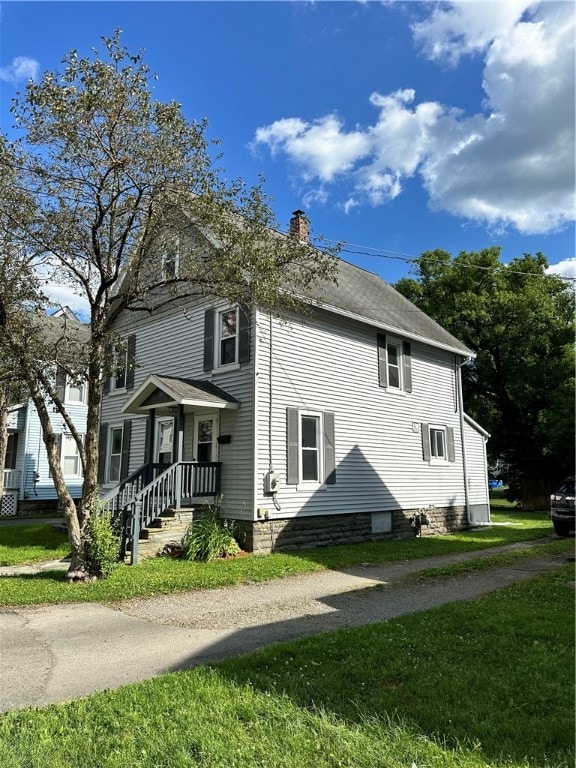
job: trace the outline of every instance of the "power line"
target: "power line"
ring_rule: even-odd
[[[382,248],[378,248],[350,243],[344,242],[339,253],[346,253],[352,255],[363,256],[402,261],[408,263],[417,263],[422,257]],[[496,273],[503,269],[509,274],[513,274],[536,277],[541,276],[541,273],[529,272],[509,269],[508,265],[502,264],[497,267],[460,263],[452,260],[448,263],[454,267],[466,269],[475,269],[489,272]],[[576,277],[573,277],[551,273],[560,280],[576,283]],[[445,264],[443,260],[426,257],[430,263]],[[340,245],[338,241],[325,239],[325,242]],[[351,250],[351,248],[358,249],[368,249],[366,250]],[[351,247],[346,249],[346,245]]]

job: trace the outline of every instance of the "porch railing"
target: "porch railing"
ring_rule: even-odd
[[[194,498],[217,496],[220,491],[220,463],[178,462],[167,467],[159,464],[147,465],[141,468],[112,491],[102,497],[102,501],[107,503],[119,525],[122,535],[121,555],[125,555],[129,543],[131,550],[131,563],[136,564],[138,557],[138,542],[141,530],[145,528],[157,517],[170,507],[179,508],[186,500],[189,504]],[[149,482],[145,482],[147,478],[152,478]]]
[[[7,469],[3,471],[3,487],[6,489],[10,489],[19,488],[20,484],[21,476],[20,470],[11,469]]]

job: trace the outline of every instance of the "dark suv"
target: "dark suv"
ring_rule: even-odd
[[[575,477],[569,477],[560,483],[551,496],[551,512],[550,514],[556,534],[560,536],[567,536],[575,530]]]

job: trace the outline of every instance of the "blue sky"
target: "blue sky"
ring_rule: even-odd
[[[445,3],[397,2],[19,2],[0,3],[0,130],[11,135],[10,100],[29,77],[38,78],[44,70],[59,69],[63,54],[72,48],[85,56],[118,26],[129,50],[144,48],[147,64],[160,76],[154,90],[157,100],[179,100],[188,119],[208,117],[208,136],[220,139],[226,171],[252,184],[262,172],[280,228],[285,230],[294,209],[307,211],[314,234],[345,243],[343,256],[393,283],[410,272],[409,258],[438,247],[455,254],[499,244],[504,262],[522,253],[542,251],[565,275],[576,275],[574,232],[574,5],[570,2],[531,3],[520,0]]]

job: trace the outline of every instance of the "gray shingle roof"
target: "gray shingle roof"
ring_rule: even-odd
[[[466,356],[475,355],[470,349],[378,276],[343,260],[338,261],[338,284],[325,283],[309,297],[317,300],[324,308],[351,315],[383,329],[413,339],[420,339],[434,346],[450,349]]]
[[[161,382],[169,389],[179,395],[184,400],[198,400],[211,401],[216,404],[222,401],[233,403],[240,403],[237,399],[227,393],[219,387],[207,381],[179,378],[160,376],[156,378]]]

